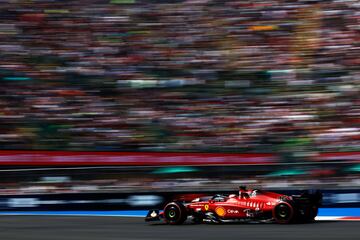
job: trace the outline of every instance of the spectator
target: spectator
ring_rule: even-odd
[[[200,151],[279,152],[286,158],[289,154],[302,160],[319,151],[351,151],[360,149],[359,118],[360,111],[358,94],[359,88],[359,1],[293,1],[281,0],[263,1],[170,0],[136,1],[114,1],[106,2],[97,0],[61,1],[36,0],[24,2],[3,1],[0,8],[2,21],[0,25],[0,77],[2,86],[0,90],[0,145],[2,149],[45,149],[135,151]]]

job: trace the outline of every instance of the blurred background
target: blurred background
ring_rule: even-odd
[[[85,194],[136,194],[113,200],[101,196],[101,204],[121,204],[125,202],[154,203],[160,202],[166,192],[207,191],[236,191],[238,184],[269,189],[291,190],[315,188],[330,191],[326,198],[329,203],[360,203],[360,97],[360,4],[358,0],[154,0],[0,0],[0,196],[0,208],[28,207],[60,203],[49,199],[48,195]],[[80,197],[75,204],[87,203]]]

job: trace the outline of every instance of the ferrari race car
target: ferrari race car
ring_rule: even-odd
[[[150,210],[146,216],[145,221],[158,221],[162,220],[166,223],[171,224],[182,224],[189,218],[195,223],[201,223],[205,222],[212,223],[221,223],[239,221],[257,221],[274,222],[284,224],[298,222],[313,222],[317,214],[322,198],[322,194],[318,191],[307,191],[299,195],[292,195],[290,196],[277,193],[259,190],[258,189],[248,190],[244,187],[240,187],[239,194],[235,194],[227,195],[217,194],[213,196],[205,196],[196,198],[188,202],[183,200],[174,200],[166,204],[162,211],[156,210]]]

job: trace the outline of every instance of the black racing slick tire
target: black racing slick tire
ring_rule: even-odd
[[[290,203],[286,202],[279,202],[273,209],[273,216],[274,220],[278,223],[283,224],[291,223],[294,219],[294,209],[292,205]]]
[[[171,202],[167,204],[164,209],[164,218],[167,223],[174,225],[178,225],[184,223],[187,218],[187,212],[186,208],[182,203],[178,202]]]

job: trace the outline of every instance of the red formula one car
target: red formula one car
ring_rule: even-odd
[[[321,203],[322,195],[319,191],[311,192],[308,191],[300,195],[291,195],[291,196],[254,189],[255,190],[248,190],[244,187],[240,187],[239,194],[225,195],[218,194],[213,196],[208,196],[196,198],[189,202],[184,201],[174,200],[166,204],[163,211],[155,210],[150,210],[147,215],[145,221],[159,221],[162,219],[169,224],[182,224],[190,217],[194,223],[210,222],[211,223],[220,223],[238,221],[264,221],[281,223],[306,222],[314,221]]]

